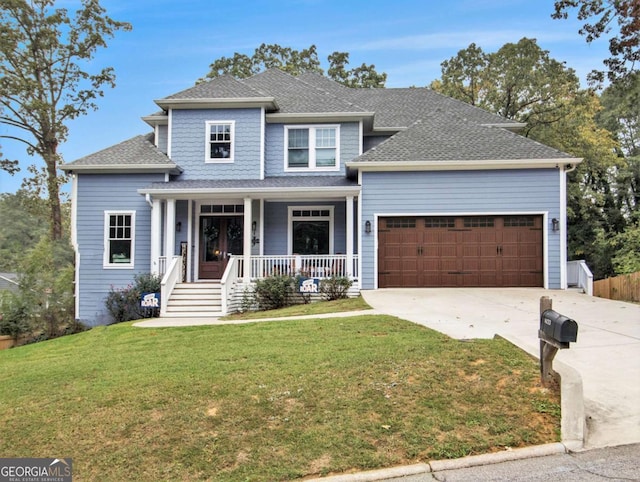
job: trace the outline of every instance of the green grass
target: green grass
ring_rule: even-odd
[[[240,313],[236,313],[222,318],[224,320],[274,318],[281,317],[311,315],[330,313],[355,311],[372,309],[361,296],[330,301],[317,302],[295,305],[284,308],[271,310]]]
[[[559,428],[558,395],[540,388],[537,363],[504,340],[456,341],[422,327],[388,316],[360,316],[336,319],[285,321],[185,328],[143,329],[124,324],[95,328],[89,332],[0,352],[0,455],[7,457],[73,457],[74,480],[118,481],[125,480],[153,481],[168,480],[277,481],[336,472],[371,469],[557,441]]]

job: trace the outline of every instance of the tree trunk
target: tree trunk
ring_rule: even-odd
[[[43,157],[46,163],[47,179],[48,203],[50,210],[50,235],[52,240],[56,241],[62,239],[62,222],[61,207],[59,193],[59,186],[57,168],[58,161],[57,146],[57,141],[45,143],[43,151]]]

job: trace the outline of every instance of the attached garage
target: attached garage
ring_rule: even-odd
[[[506,216],[447,216],[381,217],[378,224],[378,284],[379,288],[403,287],[544,287],[543,254],[543,217],[538,215],[510,215]]]

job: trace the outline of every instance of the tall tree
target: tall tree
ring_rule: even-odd
[[[306,49],[298,50],[274,44],[263,44],[256,49],[251,57],[237,52],[231,57],[221,57],[210,64],[210,69],[204,78],[197,80],[201,82],[227,74],[239,78],[246,78],[270,68],[278,68],[295,76],[305,72],[315,72],[324,74],[317,52],[317,47],[313,45]],[[345,52],[334,52],[328,56],[329,67],[328,74],[329,78],[350,87],[384,87],[387,77],[386,73],[378,73],[375,69],[375,65],[368,65],[364,63],[358,67],[349,70],[345,67],[349,62],[349,54]]]
[[[539,126],[551,124],[567,115],[569,107],[579,93],[579,81],[573,70],[549,56],[549,52],[540,48],[534,39],[523,38],[516,43],[508,43],[495,52],[487,54],[474,44],[458,52],[456,56],[442,63],[442,78],[431,83],[430,87],[444,94],[483,108],[507,118],[527,124],[524,134],[528,135]]]
[[[602,110],[599,97],[592,92],[587,92],[572,104],[569,115],[552,125],[542,126],[536,131],[536,140],[583,159],[576,169],[568,174],[567,197],[568,241],[569,255],[571,259],[586,259],[597,279],[612,275],[616,272],[611,260],[616,251],[610,240],[626,229],[627,224],[618,195],[619,191],[617,174],[626,168],[625,160],[615,153],[620,147],[612,133],[597,124],[597,116]]]
[[[96,73],[90,73],[86,70],[97,49],[106,47],[106,40],[120,30],[128,30],[132,27],[128,23],[116,21],[107,16],[98,0],[84,0],[71,18],[66,8],[54,8],[56,0],[0,0],[0,118],[0,122],[12,128],[11,134],[0,136],[24,143],[29,154],[36,154],[44,160],[50,215],[50,235],[53,240],[62,239],[62,222],[59,191],[60,181],[58,166],[61,160],[57,148],[68,136],[67,123],[97,107],[96,98],[103,96],[103,86],[114,86],[115,76],[112,68],[107,67]]]
[[[345,65],[349,64],[349,53],[336,51],[329,55],[328,59],[330,66],[327,73],[330,78],[348,87],[375,88],[384,87],[387,77],[387,73],[378,73],[375,69],[375,65],[372,64],[368,65],[364,63],[360,66],[347,70]]]
[[[607,68],[606,72],[596,70],[592,71],[589,77],[592,82],[601,84],[606,76],[610,82],[614,82],[637,70],[640,59],[640,2],[636,0],[559,0],[554,3],[555,10],[551,18],[558,19],[567,19],[570,10],[577,9],[577,19],[585,22],[578,32],[589,43],[613,31],[612,22],[617,21],[619,32],[609,38],[609,51],[612,56],[602,61]]]
[[[483,96],[488,86],[484,85],[486,77],[485,72],[488,67],[489,61],[488,55],[483,52],[484,51],[473,42],[465,49],[460,50],[456,56],[442,62],[442,79],[439,81],[435,81],[430,85],[433,89],[451,97],[458,99],[475,106],[482,104]]]

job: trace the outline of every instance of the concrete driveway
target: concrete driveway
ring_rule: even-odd
[[[543,295],[552,298],[553,309],[577,321],[579,326],[577,342],[567,350],[560,350],[555,359],[575,369],[582,376],[585,414],[587,424],[585,448],[602,447],[640,442],[640,305],[613,301],[587,296],[575,291],[510,288],[485,289],[481,288],[457,288],[453,289],[386,289],[362,292],[364,298],[375,310],[415,322],[458,339],[492,338],[497,334],[511,341],[529,353],[538,355],[539,301]]]

